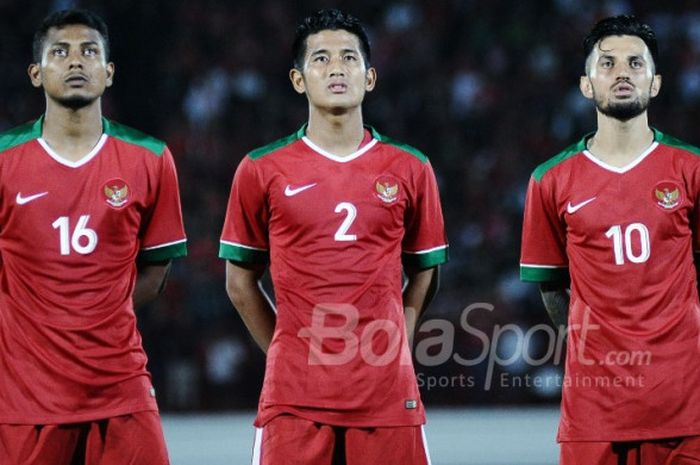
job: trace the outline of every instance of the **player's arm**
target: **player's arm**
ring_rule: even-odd
[[[423,269],[405,268],[405,272],[407,277],[407,283],[403,292],[403,302],[407,334],[410,340],[414,332],[418,322],[427,307],[434,297],[439,287],[439,266]]]
[[[171,266],[171,260],[157,262],[149,262],[137,263],[137,276],[133,296],[133,304],[135,310],[154,300],[162,293],[166,285]]]
[[[561,327],[566,328],[568,321],[568,315],[570,299],[570,291],[567,284],[562,282],[542,282],[540,285],[540,291],[544,305],[549,316],[552,321],[557,328]]]
[[[276,314],[269,298],[265,293],[261,285],[260,280],[266,268],[262,265],[247,264],[226,260],[226,291],[232,303],[237,310],[252,337],[261,349],[266,353],[271,342],[274,331],[276,319]]]

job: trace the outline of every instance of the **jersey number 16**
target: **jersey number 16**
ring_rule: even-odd
[[[52,223],[53,228],[59,230],[60,248],[61,255],[70,255],[72,248],[77,254],[87,255],[94,251],[98,242],[98,237],[96,231],[86,227],[91,215],[81,215],[75,228],[71,235],[69,217],[65,216],[60,217]]]

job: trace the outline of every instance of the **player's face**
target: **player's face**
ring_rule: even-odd
[[[309,36],[306,41],[306,51],[303,70],[291,69],[290,78],[294,87],[297,92],[306,94],[311,106],[341,112],[350,108],[359,107],[364,99],[365,93],[373,89],[376,81],[376,71],[372,68],[367,69],[361,52],[360,42],[357,36],[345,30],[325,30]]]
[[[103,40],[99,32],[84,25],[68,25],[61,28],[50,28],[43,44],[41,62],[30,65],[28,72],[33,85],[38,88],[43,87],[48,98],[62,106],[74,109],[85,107],[100,98],[106,87],[111,86],[114,72],[114,64],[106,62]]]
[[[588,59],[586,69],[588,75],[581,77],[580,88],[584,96],[594,101],[599,112],[603,114],[622,121],[626,121],[644,112],[648,107],[650,99],[658,95],[661,84],[661,76],[654,74],[654,65],[652,56],[643,40],[636,36],[608,36],[597,43]]]

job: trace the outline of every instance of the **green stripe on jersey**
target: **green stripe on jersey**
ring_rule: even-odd
[[[430,268],[445,263],[449,260],[449,248],[446,246],[442,248],[423,253],[402,253],[402,264],[420,269]]]
[[[142,260],[148,262],[157,262],[185,256],[187,255],[186,241],[146,250],[141,250],[138,255],[138,260]]]
[[[374,128],[370,126],[366,126],[370,131],[373,137],[381,142],[391,145],[400,149],[414,156],[420,160],[424,163],[428,163],[428,157],[419,150],[409,145],[395,140],[386,136],[379,134]]]
[[[700,156],[700,148],[694,146],[673,137],[665,134],[658,130],[652,127],[655,136],[655,140],[662,144],[673,147],[682,149],[692,153],[696,155]]]
[[[162,155],[166,145],[163,141],[157,139],[127,126],[107,120],[106,118],[102,118],[103,132],[108,135],[132,144],[137,145],[146,149],[158,156]]]
[[[538,166],[533,172],[532,176],[539,182],[547,171],[548,171],[558,164],[586,149],[586,142],[592,134],[587,135],[579,141],[571,145],[558,154]]]
[[[568,267],[548,268],[536,267],[521,265],[520,268],[520,280],[527,282],[558,282],[567,281],[569,278],[569,272]]]
[[[219,257],[223,259],[246,263],[267,263],[269,260],[269,254],[267,250],[254,249],[237,245],[229,244],[220,242]]]
[[[292,134],[277,140],[271,143],[251,151],[247,155],[252,159],[256,159],[273,152],[302,138],[305,135],[306,125],[305,123],[299,130]]]
[[[0,135],[0,151],[4,151],[41,137],[43,118],[43,116],[32,122],[27,123],[9,130],[1,134]]]

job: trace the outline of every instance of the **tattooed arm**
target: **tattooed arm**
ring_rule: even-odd
[[[557,283],[550,282],[540,284],[540,290],[543,302],[550,317],[555,326],[567,328],[570,295],[570,291],[567,285],[563,283]]]

